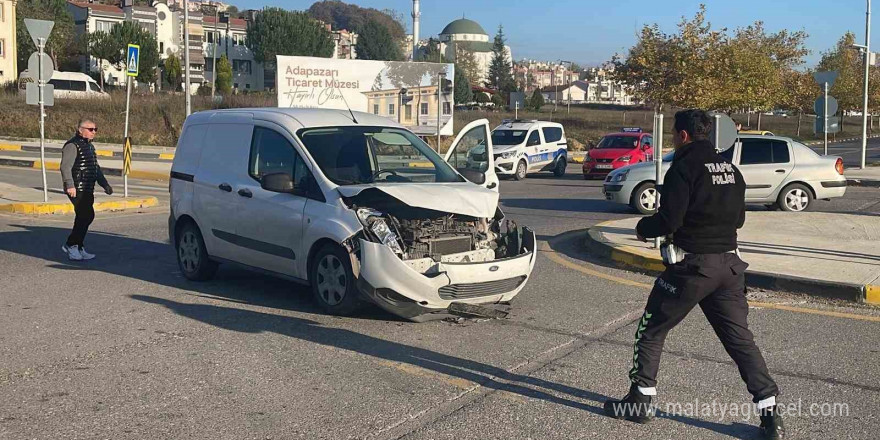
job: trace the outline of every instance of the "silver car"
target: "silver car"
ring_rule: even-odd
[[[741,135],[733,147],[720,154],[736,165],[744,176],[746,186],[746,203],[765,204],[768,208],[797,212],[809,210],[817,199],[825,200],[844,196],[847,187],[842,158],[834,156],[821,156],[806,146],[789,138],[776,136]],[[629,205],[642,214],[654,213],[656,202],[655,175],[655,164],[646,162],[615,170],[607,176],[602,189],[607,200]],[[664,156],[663,173],[668,170],[674,154],[670,153]]]

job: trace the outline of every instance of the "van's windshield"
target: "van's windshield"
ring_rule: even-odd
[[[298,136],[325,176],[338,185],[351,185],[381,182],[415,182],[424,183],[447,182],[463,182],[462,178],[428,145],[409,131],[390,127],[347,126],[343,127],[310,128],[299,130]]]
[[[524,142],[528,130],[517,130],[497,129],[492,132],[492,141],[493,145],[503,146],[510,145],[518,145]]]

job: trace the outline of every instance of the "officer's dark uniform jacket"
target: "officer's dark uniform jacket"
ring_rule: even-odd
[[[76,188],[78,192],[94,192],[95,182],[105,188],[108,184],[98,164],[96,152],[92,143],[77,134],[65,144],[62,150],[62,159],[61,170],[64,188]]]
[[[642,237],[651,238],[673,234],[673,243],[689,253],[708,254],[729,252],[737,248],[737,229],[743,226],[745,219],[745,181],[737,168],[717,153],[713,145],[707,141],[696,141],[679,148],[674,155],[672,163],[665,176],[661,191],[660,209],[655,215],[641,220],[637,226],[637,231]]]

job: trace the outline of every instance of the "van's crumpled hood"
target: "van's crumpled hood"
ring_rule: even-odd
[[[342,186],[337,188],[340,194],[349,198],[354,197],[367,189],[376,189],[389,195],[412,207],[420,208],[480,218],[493,218],[497,210],[499,199],[499,193],[465,181],[460,183],[382,183]]]

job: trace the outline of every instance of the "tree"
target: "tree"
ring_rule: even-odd
[[[829,94],[837,98],[841,111],[862,111],[864,86],[864,56],[858,51],[852,49],[851,45],[856,44],[855,35],[848,31],[838,42],[834,49],[822,54],[822,58],[817,68],[820,71],[838,71],[839,75],[834,84],[829,91]],[[869,71],[869,106],[876,106],[878,95],[880,95],[880,70],[873,66]],[[841,120],[841,129],[843,129],[843,120]]]
[[[395,61],[400,61],[404,59],[401,47],[393,38],[387,28],[375,20],[370,20],[363,28],[360,33],[356,47],[356,51],[359,59],[372,60]]]
[[[422,49],[414,58],[416,61],[425,62],[445,63],[446,59],[441,50],[441,45],[440,41],[431,37]]]
[[[273,66],[277,55],[294,56],[309,56],[330,58],[333,54],[334,44],[327,29],[314,19],[304,12],[288,11],[275,7],[266,7],[257,15],[255,21],[247,30],[246,45],[254,54],[254,58],[258,62]]]
[[[158,44],[154,36],[147,30],[135,22],[129,21],[125,21],[114,26],[109,33],[109,37],[117,48],[123,60],[122,64],[125,64],[124,54],[126,54],[128,44],[135,44],[140,46],[139,57],[139,72],[136,80],[143,83],[155,83],[158,79],[157,70],[159,62]]]
[[[502,93],[498,93],[494,94],[491,101],[496,109],[498,110],[503,109],[506,105],[506,103],[504,97]]]
[[[486,85],[487,87],[498,90],[502,95],[507,96],[510,92],[515,90],[516,86],[512,74],[512,65],[507,53],[505,35],[504,37],[503,26],[499,25],[498,31],[495,37],[492,50],[493,54],[489,69]]]
[[[642,27],[637,44],[631,48],[625,61],[617,54],[612,61],[614,79],[622,82],[641,100],[652,103],[658,112],[666,105],[724,110],[732,110],[746,107],[769,110],[781,99],[783,74],[803,62],[803,58],[808,52],[803,45],[807,36],[804,32],[790,32],[785,30],[769,35],[760,21],[744,28],[737,29],[732,37],[723,29],[714,30],[705,18],[705,6],[701,7],[692,19],[682,18],[675,34],[664,34],[656,23]]]
[[[46,51],[53,60],[57,68],[76,63],[76,58],[84,44],[76,36],[73,18],[68,8],[66,0],[19,0],[17,4],[16,27],[17,62],[19,73],[27,68],[28,57],[37,49],[30,36],[24,23],[24,18],[29,18],[54,21],[55,23],[46,44]]]
[[[811,72],[802,72],[794,70],[790,70],[784,73],[782,80],[782,98],[779,104],[785,108],[797,111],[798,115],[797,131],[796,136],[800,137],[802,121],[802,115],[813,108],[814,101],[818,95],[818,88]]]
[[[174,91],[178,91],[181,83],[182,69],[180,60],[176,54],[172,53],[167,58],[164,63],[165,79]]]
[[[454,78],[454,102],[457,104],[465,104],[473,102],[474,98],[469,80],[462,69],[456,63]]]
[[[356,5],[349,4],[336,0],[325,0],[314,3],[306,12],[315,19],[332,25],[333,29],[346,29],[361,34],[369,21],[376,21],[387,29],[395,42],[403,42],[406,38],[406,29],[400,22],[401,16],[395,12],[387,10],[383,12],[372,8],[362,8]]]
[[[232,89],[232,75],[233,77],[232,67],[226,55],[223,55],[217,62],[215,85],[216,84],[216,91],[223,95],[227,95],[231,93]]]
[[[490,98],[483,92],[479,92],[475,94],[475,102],[479,103],[480,104],[485,104],[490,102]]]
[[[100,77],[100,83],[102,90],[104,87],[104,78],[103,65],[105,61],[112,66],[116,67],[120,67],[124,60],[124,56],[119,46],[110,34],[102,31],[92,33],[88,37],[88,54],[98,60],[98,73]]]
[[[543,106],[545,105],[545,101],[543,95],[539,89],[535,89],[533,93],[528,102],[528,107],[535,111],[540,111]]]
[[[479,64],[473,51],[470,50],[467,45],[458,42],[455,47],[455,59],[456,69],[461,69],[471,84],[480,84],[482,75]]]

